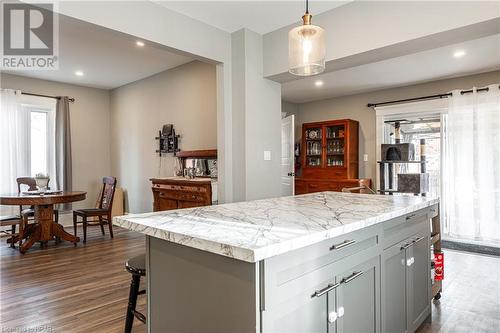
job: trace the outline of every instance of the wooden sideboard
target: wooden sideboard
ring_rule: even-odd
[[[159,211],[203,206],[212,205],[212,187],[210,178],[206,179],[202,179],[198,178],[194,180],[184,179],[181,177],[175,177],[171,178],[153,178],[149,180],[152,182],[153,201],[153,211]]]
[[[371,188],[371,179],[317,179],[295,178],[295,195],[317,192],[328,191],[333,191],[340,192],[344,188],[348,188],[365,186]],[[364,193],[363,191],[360,192]]]

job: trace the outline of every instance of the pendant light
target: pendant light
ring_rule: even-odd
[[[317,74],[323,72],[325,68],[325,34],[323,28],[311,24],[312,16],[308,10],[308,0],[306,0],[306,11],[302,18],[304,24],[289,31],[289,72],[295,75],[302,76],[308,76]]]

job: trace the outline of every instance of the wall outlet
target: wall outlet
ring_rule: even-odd
[[[364,154],[363,156],[363,160],[364,162],[368,162],[368,154]]]
[[[264,151],[264,160],[266,161],[270,161],[271,159],[271,151]]]

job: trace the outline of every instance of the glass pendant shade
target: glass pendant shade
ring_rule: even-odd
[[[306,76],[317,74],[323,72],[325,68],[325,33],[323,28],[310,24],[305,24],[289,31],[289,72],[295,75]]]

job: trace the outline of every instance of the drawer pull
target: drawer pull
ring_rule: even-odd
[[[330,247],[330,250],[338,250],[354,244],[356,243],[356,240],[345,240],[345,241],[339,244],[335,244]]]
[[[335,284],[330,284],[326,287],[322,289],[315,291],[315,293],[310,297],[319,297],[338,287],[340,284],[341,283],[337,283]]]
[[[352,281],[360,276],[364,274],[363,270],[358,272],[355,272],[350,276],[341,280],[341,283],[345,283],[346,284]]]
[[[406,219],[407,221],[415,217],[416,215],[417,214],[412,214],[407,216],[406,215]]]
[[[416,238],[416,239],[412,241],[412,243],[416,243],[426,238],[424,237],[420,237]]]
[[[414,244],[412,243],[407,243],[403,245],[400,249],[400,250],[404,250],[408,248]]]

